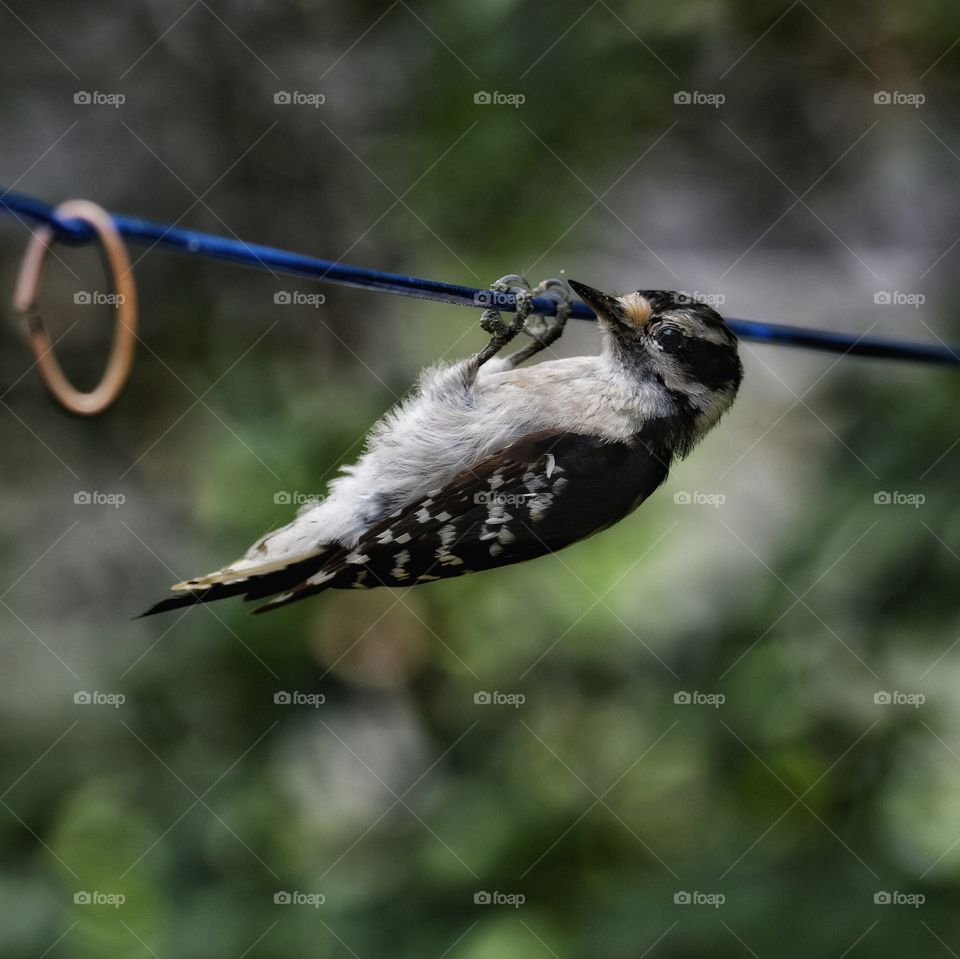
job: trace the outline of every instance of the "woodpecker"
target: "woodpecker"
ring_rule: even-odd
[[[715,310],[680,293],[642,290],[616,297],[571,280],[569,285],[596,313],[603,340],[599,355],[555,359],[524,368],[520,365],[560,336],[568,309],[561,304],[556,318],[530,318],[530,293],[517,290],[517,318],[506,324],[495,309],[486,310],[480,323],[491,341],[474,357],[425,369],[411,395],[373,426],[358,462],[342,468],[323,501],[306,505],[292,522],[257,541],[242,558],[210,574],[174,585],[174,596],[156,604],[145,615],[237,595],[256,600],[274,597],[254,611],[271,610],[330,588],[405,587],[512,564],[557,551],[619,522],[663,484],[672,462],[685,456],[731,406],[743,378],[736,337]],[[523,329],[534,341],[506,358],[496,354]]]

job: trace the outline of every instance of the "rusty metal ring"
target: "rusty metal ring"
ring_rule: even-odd
[[[59,219],[79,219],[90,225],[95,232],[105,256],[115,300],[115,325],[112,347],[106,368],[99,384],[90,392],[80,392],[68,380],[54,354],[53,346],[37,309],[37,302],[46,261],[55,238],[55,229],[45,224],[35,231],[25,251],[15,289],[12,307],[24,316],[26,339],[44,383],[51,394],[66,410],[77,415],[90,416],[103,412],[116,400],[129,378],[135,353],[138,316],[136,288],[126,247],[109,214],[99,206],[87,200],[75,199],[60,204],[53,213]]]

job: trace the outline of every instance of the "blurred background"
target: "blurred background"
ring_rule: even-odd
[[[960,378],[952,371],[743,344],[746,381],[733,411],[640,512],[597,538],[535,563],[407,591],[335,593],[253,619],[238,602],[132,622],[176,580],[231,560],[358,454],[365,431],[435,359],[465,356],[484,343],[475,311],[340,289],[134,246],[143,338],[131,384],[114,410],[92,422],[70,419],[50,403],[30,363],[8,303],[27,229],[9,216],[0,223],[0,439],[3,491],[0,501],[0,955],[19,957],[445,957],[940,956],[960,953],[960,516],[956,504]],[[484,287],[501,274],[568,275],[604,289],[671,288],[706,298],[727,315],[936,342],[960,340],[955,274],[960,253],[960,8],[947,3],[617,2],[534,4],[514,0],[366,3],[171,0],[122,4],[0,3],[0,184],[54,202],[79,195],[119,211],[366,266]],[[95,249],[56,248],[41,303],[66,370],[85,388],[97,381],[110,342],[110,310],[74,298],[109,290]],[[556,353],[596,351],[592,326],[572,322]]]

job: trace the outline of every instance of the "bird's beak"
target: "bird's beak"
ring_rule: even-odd
[[[601,323],[612,332],[619,333],[633,328],[620,300],[615,297],[570,279],[567,284],[583,301],[593,309]]]

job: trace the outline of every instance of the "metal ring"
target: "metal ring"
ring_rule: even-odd
[[[13,301],[13,308],[24,316],[26,339],[44,383],[51,394],[66,410],[77,415],[91,416],[104,412],[117,398],[129,379],[135,352],[138,317],[136,288],[126,247],[109,214],[101,207],[87,200],[75,199],[60,204],[53,213],[57,219],[79,219],[89,224],[95,232],[105,256],[116,301],[114,337],[106,369],[98,385],[91,392],[80,392],[69,382],[53,352],[53,346],[36,307],[46,260],[56,237],[55,230],[47,224],[35,231],[26,249],[17,279]]]

